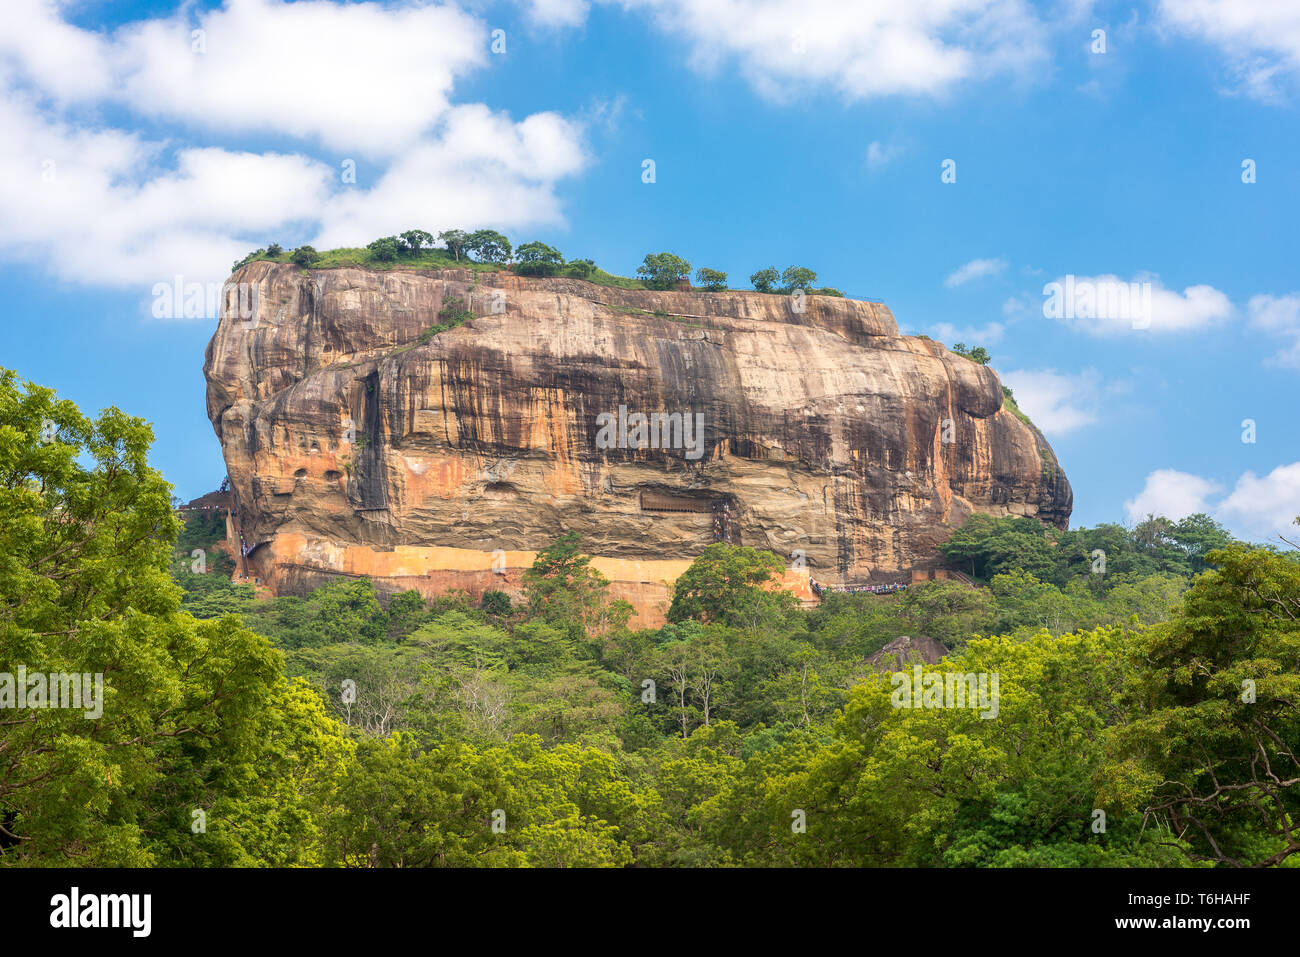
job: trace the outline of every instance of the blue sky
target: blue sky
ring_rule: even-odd
[[[419,5],[231,0],[221,4],[13,2],[0,44],[0,164],[0,285],[9,333],[0,362],[93,410],[114,404],[155,424],[155,462],[186,499],[215,488],[225,470],[205,410],[201,359],[215,320],[153,318],[155,282],[224,280],[232,260],[264,244],[358,245],[404,228],[498,227],[516,241],[539,240],[629,275],[647,252],[666,250],[728,273],[736,287],[761,266],[805,265],[851,296],[884,298],[905,331],[986,346],[999,373],[1052,442],[1075,488],[1075,525],[1207,509],[1244,536],[1269,541],[1300,511],[1300,446],[1294,421],[1300,371],[1300,289],[1294,233],[1300,207],[1300,1],[1176,0],[1135,4],[914,0],[853,4],[814,0],[577,0]],[[1146,284],[1152,304],[1144,313],[1057,320],[1044,315],[1045,285],[1064,278]],[[642,182],[643,160],[655,161],[655,183]],[[340,181],[346,160],[356,163],[356,183]],[[956,182],[941,181],[943,161],[955,162]],[[492,52],[493,30],[504,30],[504,52]]]

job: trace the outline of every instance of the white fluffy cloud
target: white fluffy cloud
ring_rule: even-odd
[[[977,279],[998,274],[1005,270],[1007,263],[999,258],[973,259],[959,267],[946,277],[944,285],[950,288],[959,286]]]
[[[1160,0],[1160,17],[1163,24],[1182,34],[1191,36],[1218,47],[1226,56],[1242,93],[1262,99],[1276,98],[1300,76],[1300,6],[1290,0]]]
[[[577,26],[585,21],[589,7],[588,0],[523,0],[530,19],[537,23],[548,26]]]
[[[1283,339],[1285,345],[1273,358],[1274,363],[1300,368],[1300,294],[1294,293],[1285,296],[1257,295],[1249,300],[1247,307],[1250,325]]]
[[[227,0],[224,6],[192,17],[184,8],[172,17],[129,23],[110,36],[80,29],[61,20],[57,5],[49,0],[16,0],[0,43],[0,56],[37,89],[63,102],[116,102],[143,116],[206,130],[279,134],[318,139],[328,147],[386,156],[413,142],[450,107],[449,95],[456,78],[487,62],[484,25],[452,5],[386,8],[374,3],[341,4],[324,0],[290,3],[273,0]]]
[[[1132,499],[1125,502],[1124,506],[1128,519],[1133,522],[1143,521],[1149,514],[1178,520],[1192,514],[1211,511],[1209,497],[1222,491],[1222,487],[1217,483],[1192,474],[1171,469],[1160,469],[1148,474],[1143,489]]]
[[[1261,478],[1249,470],[1239,478],[1232,492],[1218,503],[1215,514],[1226,524],[1258,539],[1264,539],[1283,534],[1296,531],[1292,523],[1300,513],[1300,462],[1277,467]]]
[[[1276,467],[1262,478],[1250,470],[1242,474],[1228,494],[1220,483],[1192,474],[1171,469],[1155,470],[1148,475],[1143,488],[1134,499],[1125,502],[1126,514],[1131,521],[1142,521],[1149,513],[1177,520],[1194,513],[1208,513],[1246,540],[1265,541],[1296,531],[1292,523],[1300,513],[1300,462]]]
[[[488,226],[509,229],[563,220],[555,184],[586,165],[582,123],[547,111],[517,121],[482,104],[454,104],[451,97],[456,78],[488,63],[488,27],[454,6],[230,0],[217,9],[131,23],[110,34],[85,31],[65,21],[51,0],[13,0],[0,36],[0,167],[12,172],[0,179],[0,254],[42,263],[63,278],[83,282],[145,287],[182,273],[188,282],[222,280],[232,260],[270,240],[302,236],[317,246],[356,245],[401,229]],[[356,163],[356,184],[345,184],[338,174],[345,159]],[[258,151],[253,138],[274,136],[275,150]],[[85,117],[108,115],[113,125]]]
[[[1048,30],[1025,0],[879,0],[869,3],[847,3],[842,0],[609,0],[629,9],[646,10],[663,30],[680,36],[689,44],[691,64],[707,71],[733,64],[762,95],[783,101],[813,87],[834,89],[848,101],[895,94],[937,96],[950,92],[958,83],[1007,71],[1025,71],[1045,58],[1043,42]]]
[[[1000,376],[1005,385],[1012,390],[1016,404],[1044,433],[1050,436],[1065,434],[1096,422],[1102,398],[1110,391],[1094,369],[1075,374],[1067,374],[1048,369],[1044,370],[1014,370],[1003,372]]]
[[[1060,320],[1097,336],[1119,335],[1137,330],[1166,333],[1194,331],[1234,317],[1235,310],[1228,296],[1214,287],[1203,284],[1188,286],[1181,292],[1166,288],[1156,275],[1143,273],[1128,281],[1112,274],[1093,276],[1064,275],[1043,286],[1043,316]]]
[[[109,55],[122,85],[116,95],[140,114],[231,132],[278,132],[301,138],[318,137],[328,148],[386,156],[412,143],[449,108],[449,95],[456,77],[487,61],[485,27],[454,6],[387,8],[371,3],[352,5],[323,2],[282,3],[277,0],[227,0],[224,7],[201,14],[194,29],[184,13],[168,20],[152,20],[123,28],[109,43]]]
[[[13,97],[0,100],[0,166],[16,172],[0,179],[0,249],[12,256],[47,263],[65,280],[106,284],[151,284],[178,272],[198,279],[217,278],[249,245],[235,236],[315,216],[326,199],[330,170],[319,162],[298,155],[258,154],[202,147],[178,150],[169,169],[156,168],[160,147],[123,130],[86,130],[43,117],[31,103]]]
[[[453,109],[439,138],[410,150],[394,162],[370,190],[339,194],[324,217],[316,245],[323,248],[352,244],[358,236],[371,237],[393,233],[436,218],[444,225],[519,222],[521,210],[526,210],[531,221],[559,221],[562,213],[553,189],[556,180],[580,171],[586,161],[575,124],[553,113],[534,114],[519,124],[478,104]]]
[[[4,29],[0,30],[0,77],[11,72],[26,78],[45,94],[61,103],[99,96],[113,84],[104,39],[98,34],[80,29],[63,21],[55,0],[6,0],[4,11]]]

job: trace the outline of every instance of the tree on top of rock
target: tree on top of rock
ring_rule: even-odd
[[[291,255],[291,261],[303,268],[308,268],[318,260],[319,255],[315,249],[309,245],[304,245],[295,249]]]
[[[464,247],[466,251],[472,254],[481,262],[487,263],[508,261],[512,252],[512,245],[505,236],[495,230],[477,230],[469,235]]]
[[[677,283],[690,275],[690,264],[680,256],[673,255],[669,252],[650,252],[637,268],[637,273],[651,289],[672,289]]]
[[[590,278],[596,270],[596,266],[593,260],[589,259],[585,259],[573,260],[567,263],[565,267],[567,273],[578,278],[586,280]]]
[[[538,241],[521,244],[515,251],[517,266],[515,271],[525,275],[550,276],[555,275],[564,264],[563,256],[557,249]]]
[[[796,289],[802,289],[807,292],[813,289],[817,281],[817,275],[815,271],[804,267],[790,266],[781,275],[782,292],[791,293]]]
[[[431,247],[435,241],[434,236],[427,231],[416,229],[411,229],[400,234],[400,238],[406,251],[411,254],[416,254],[426,247]]]
[[[647,254],[636,271],[649,288],[662,290],[671,288],[682,279],[689,276],[691,269],[690,263],[671,253],[663,252],[656,254]]]
[[[438,238],[444,245],[448,253],[452,254],[455,260],[459,261],[460,256],[465,250],[470,237],[467,233],[459,229],[451,229],[439,233]]]
[[[756,291],[765,293],[774,291],[776,286],[780,279],[780,275],[774,267],[768,267],[757,271],[749,277],[751,284]]]
[[[727,285],[727,273],[725,272],[705,267],[701,267],[696,273],[697,280],[702,287],[711,291],[725,290]]]
[[[958,342],[952,347],[952,351],[961,356],[982,365],[987,365],[991,360],[990,354],[982,347],[968,348],[964,342]]]
[[[380,261],[392,261],[397,259],[403,250],[401,240],[394,236],[379,238],[366,246],[371,253],[374,259]]]

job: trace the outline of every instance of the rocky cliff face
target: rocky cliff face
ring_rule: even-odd
[[[924,339],[903,336],[883,304],[810,296],[800,313],[791,297],[745,292],[635,292],[576,281],[438,271],[304,270],[256,261],[231,278],[257,293],[242,316],[234,293],[206,352],[207,410],[223,448],[235,504],[234,531],[250,547],[249,571],[280,591],[300,591],[335,575],[371,575],[385,588],[510,588],[535,551],[571,529],[648,623],[658,618],[668,585],[716,535],[783,555],[792,565],[791,582],[890,580],[937,564],[936,546],[973,512],[1033,516],[1064,527],[1071,511],[1071,488],[1042,434],[1005,408],[997,374]],[[469,310],[474,317],[455,329],[426,335],[444,317]],[[674,416],[647,429],[637,416]]]

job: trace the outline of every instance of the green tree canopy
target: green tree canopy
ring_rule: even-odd
[[[662,290],[672,288],[678,281],[689,276],[691,269],[690,263],[671,253],[663,252],[655,254],[647,254],[636,271],[650,288]]]
[[[429,232],[418,229],[411,229],[400,234],[400,239],[405,252],[411,255],[417,254],[423,249],[432,246],[436,238]]]
[[[590,634],[606,634],[625,625],[630,613],[630,607],[626,602],[611,600],[608,596],[609,581],[590,566],[591,556],[582,554],[580,547],[580,536],[574,531],[562,536],[552,545],[538,552],[531,567],[523,573],[523,582],[530,612],[549,622],[574,625]]]
[[[169,577],[170,553],[179,525],[171,509],[171,488],[146,461],[153,432],[146,423],[112,408],[88,419],[73,404],[4,370],[0,372],[0,695],[10,716],[0,723],[0,857],[22,863],[99,865],[309,863],[315,860],[317,816],[346,747],[314,695],[286,680],[280,655],[232,616],[199,623],[179,609],[180,592]],[[18,708],[16,683],[21,673],[69,689],[75,674],[84,694],[77,707]]]
[[[475,231],[468,236],[464,245],[465,250],[476,257],[480,262],[489,263],[505,263],[511,258],[512,248],[508,239],[501,233],[486,229],[481,229]]]
[[[780,274],[775,267],[766,267],[755,272],[749,277],[751,284],[756,291],[763,292],[774,292],[780,280]]]
[[[809,293],[816,285],[818,275],[813,270],[803,267],[791,266],[784,270],[781,276],[782,292],[789,293],[797,289],[802,289]]]
[[[394,261],[401,256],[404,248],[401,240],[394,236],[389,236],[372,241],[366,247],[376,260],[384,262]]]
[[[451,229],[438,233],[438,240],[443,242],[445,248],[457,262],[461,255],[465,251],[470,238],[468,233],[459,229]]]
[[[719,542],[707,546],[673,585],[673,598],[667,616],[670,622],[680,622],[689,619],[720,622],[733,625],[752,624],[774,613],[779,614],[796,603],[793,596],[787,591],[766,587],[779,581],[784,571],[783,561],[773,553]]]
[[[548,276],[557,274],[565,262],[559,250],[538,241],[521,244],[515,251],[516,271],[524,275]]]
[[[1143,634],[1132,650],[1127,685],[1135,707],[1134,719],[1111,730],[1115,759],[1107,773],[1108,794],[1121,806],[1150,813],[1183,841],[1191,858],[1244,867],[1278,864],[1300,851],[1300,563],[1294,556],[1236,545],[1208,554],[1217,569],[1200,576],[1187,594],[1181,615]]]
[[[986,365],[991,361],[991,357],[987,351],[982,347],[968,348],[964,342],[958,342],[953,346],[951,351],[963,357],[982,365]]]
[[[309,245],[303,245],[293,250],[291,257],[291,261],[297,265],[304,268],[309,268],[319,259],[319,255],[315,249]]]
[[[704,288],[711,291],[724,290],[727,286],[727,273],[705,267],[697,269],[696,275],[698,283]]]
[[[589,259],[570,260],[565,267],[565,271],[574,277],[586,280],[591,278],[596,271],[596,265],[593,260]]]

